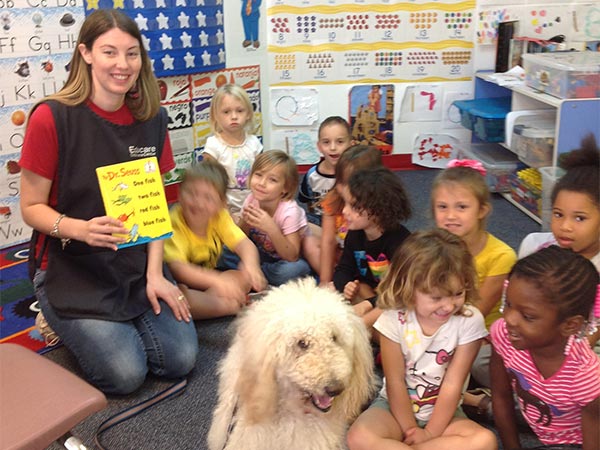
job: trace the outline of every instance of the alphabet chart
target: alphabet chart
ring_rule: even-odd
[[[344,82],[360,83],[381,80],[387,82],[406,82],[418,80],[435,81],[462,81],[471,79],[474,29],[475,25],[474,1],[435,3],[401,3],[386,1],[337,2],[332,0],[310,1],[275,1],[270,2],[267,11],[267,30],[269,46],[269,66],[273,75],[272,86],[339,83]]]

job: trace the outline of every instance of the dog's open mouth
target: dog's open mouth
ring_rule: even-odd
[[[322,412],[328,412],[331,408],[334,398],[334,397],[327,395],[314,395],[313,393],[310,397],[312,403],[316,408]]]

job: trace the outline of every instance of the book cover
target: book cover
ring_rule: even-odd
[[[121,248],[142,244],[155,240],[164,239],[172,235],[172,226],[157,158],[151,157],[96,168],[100,189],[107,215],[119,219],[130,230],[126,236],[127,241],[117,246]]]

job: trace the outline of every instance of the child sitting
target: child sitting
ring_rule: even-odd
[[[299,177],[295,160],[283,151],[271,150],[258,155],[252,167],[249,184],[251,192],[243,204],[240,226],[259,249],[261,267],[270,285],[278,286],[292,279],[311,274],[311,269],[307,262],[300,257],[302,241],[307,230],[307,222],[305,213],[295,200]]]
[[[256,157],[263,149],[262,144],[254,133],[254,111],[247,93],[243,88],[234,84],[225,84],[218,89],[211,100],[210,113],[210,122],[213,135],[208,137],[202,156],[207,159],[211,158],[221,163],[225,168],[228,174],[227,203],[228,208],[235,221],[238,221],[243,202],[249,193],[248,182],[251,167]]]
[[[338,116],[330,116],[322,122],[319,128],[317,147],[322,156],[321,160],[310,168],[302,178],[298,194],[298,200],[306,211],[311,233],[303,240],[303,254],[315,272],[320,272],[320,256],[322,212],[321,202],[325,196],[333,187],[335,183],[335,172],[337,164],[343,153],[351,145],[351,132],[350,127],[346,120]]]
[[[583,141],[580,149],[569,152],[561,162],[562,167],[566,168],[566,173],[557,182],[551,194],[552,207],[551,232],[545,233],[533,233],[526,236],[520,246],[519,253],[520,258],[528,255],[543,247],[554,244],[567,248],[583,256],[591,261],[600,273],[600,151],[593,136],[589,135]],[[595,352],[600,356],[600,331],[587,337],[591,345],[595,347]]]
[[[434,180],[432,186],[432,210],[436,225],[455,234],[464,240],[474,260],[477,276],[477,287],[480,298],[476,306],[485,317],[486,329],[490,327],[492,323],[500,317],[499,311],[503,282],[516,260],[516,255],[513,249],[486,230],[486,219],[491,213],[490,192],[485,179],[485,169],[480,162],[471,160],[453,160]],[[489,390],[489,362],[491,348],[487,339],[481,347],[471,370],[471,374],[474,380],[480,387],[464,394],[464,405],[473,407],[475,413],[488,419],[491,402]]]
[[[365,301],[364,306],[368,309],[375,304],[375,289],[388,269],[393,255],[402,242],[409,236],[410,232],[402,223],[410,217],[411,209],[408,197],[398,176],[385,167],[354,172],[346,185],[340,191],[345,203],[343,211],[348,230],[344,243],[344,250],[334,272],[333,281],[336,289],[343,294],[345,299],[354,305]],[[381,311],[376,308],[363,317],[366,324],[371,327]]]
[[[379,395],[367,410],[363,412],[349,430],[347,438],[350,450],[397,449],[441,450],[446,449],[492,450],[498,447],[493,433],[465,417],[460,407],[461,394],[471,365],[477,353],[481,339],[487,335],[481,313],[469,303],[477,297],[473,261],[463,241],[446,230],[437,230],[415,233],[406,239],[394,256],[388,273],[377,289],[379,296],[377,305],[384,310],[373,327],[379,332],[384,376],[384,383]]]
[[[321,286],[327,286],[332,282],[334,269],[341,254],[347,231],[346,224],[342,212],[345,202],[340,194],[354,170],[383,167],[381,152],[374,147],[362,145],[354,145],[346,150],[341,156],[335,169],[335,186],[330,190],[321,203],[323,211],[320,243],[319,274],[319,281]]]
[[[550,246],[519,260],[510,273],[504,294],[503,318],[495,322],[491,328],[493,350],[490,369],[493,394],[492,398],[495,423],[505,449],[520,448],[513,395],[517,396],[521,411],[530,427],[545,445],[582,445],[585,450],[600,449],[600,361],[583,336],[595,328],[600,311],[600,276],[590,261],[574,252],[555,246]]]
[[[188,300],[193,319],[203,319],[236,314],[246,303],[248,292],[252,289],[259,291],[265,288],[266,282],[260,267],[258,252],[254,245],[234,222],[227,210],[226,203],[227,174],[223,166],[214,161],[204,160],[185,172],[179,193],[179,204],[174,206],[171,211],[171,218],[173,226],[173,236],[166,241],[164,252],[166,261],[182,292]],[[241,258],[242,264],[239,270],[217,271],[216,265],[225,244]]]

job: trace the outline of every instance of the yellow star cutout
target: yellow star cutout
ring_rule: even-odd
[[[113,8],[116,9],[124,9],[124,0],[113,0]]]
[[[99,0],[87,0],[87,9],[90,10],[98,9],[98,6]]]
[[[416,345],[420,344],[420,340],[418,334],[415,330],[407,330],[405,333],[405,339],[408,347],[411,348]]]

